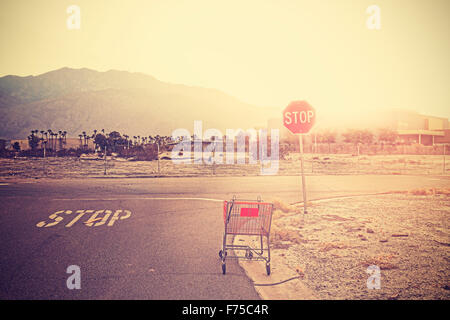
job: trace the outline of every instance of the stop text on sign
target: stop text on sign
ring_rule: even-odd
[[[292,124],[303,123],[311,123],[312,120],[314,116],[314,112],[311,110],[307,110],[309,111],[300,111],[286,112],[284,115],[284,123],[288,125],[294,123]]]

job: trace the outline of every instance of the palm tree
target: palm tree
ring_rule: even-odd
[[[53,133],[50,129],[49,136],[49,143],[50,141],[49,148],[51,150],[53,150]]]
[[[62,143],[63,133],[60,129],[58,132],[58,136],[59,146],[60,150],[62,150]]]
[[[87,134],[86,136],[86,131],[83,131],[82,134],[83,135],[84,147],[85,149],[87,146],[87,138],[86,140]]]
[[[52,143],[51,145],[51,149],[54,151],[56,151],[56,144],[55,137],[55,133],[51,132],[53,133],[50,134],[52,138],[51,139]]]
[[[49,141],[49,148],[52,149],[52,130],[50,129],[47,130]]]
[[[48,141],[48,132],[44,131],[45,138],[44,143],[44,147],[46,148]]]
[[[39,131],[33,130],[31,130],[31,135],[29,136],[28,137],[30,147],[34,150],[37,146],[38,148],[39,139],[35,137],[35,133]],[[36,141],[37,139],[37,143]]]

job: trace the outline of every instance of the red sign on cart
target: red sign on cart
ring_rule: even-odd
[[[241,208],[240,215],[242,217],[258,217],[259,212],[258,209],[259,208]]]

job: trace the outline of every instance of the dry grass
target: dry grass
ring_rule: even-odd
[[[450,196],[450,188],[445,188],[447,189],[433,189],[435,190],[435,194],[445,195],[446,196]]]
[[[433,189],[416,189],[414,190],[410,190],[409,193],[413,195],[433,195],[435,194]]]
[[[292,215],[303,212],[301,208],[284,202],[279,199],[276,198],[269,201],[270,202],[274,204],[273,218],[272,222],[274,222],[284,217]]]
[[[288,242],[292,244],[299,244],[307,242],[307,240],[305,240],[300,232],[295,230],[290,229],[286,229],[275,225],[272,229],[271,231],[272,235],[272,242],[274,245],[285,244]]]
[[[399,267],[394,262],[395,255],[389,254],[391,255],[384,254],[368,258],[364,260],[359,264],[367,267],[371,265],[375,265],[379,267],[382,270],[387,270],[396,269]]]
[[[272,203],[273,203],[275,211],[276,210],[278,210],[284,213],[295,212],[295,207],[292,206],[288,204],[277,198],[275,198],[270,201]]]
[[[435,196],[436,195],[441,195],[450,196],[450,189],[443,188],[443,189],[430,188],[428,189],[417,189],[411,190],[410,189],[409,194],[414,195],[423,195],[421,196],[431,195]]]
[[[389,191],[385,193],[388,194],[403,194],[418,195],[423,196],[434,195],[432,196],[439,195],[450,196],[450,189],[448,188],[424,188],[422,189],[415,189],[407,191],[403,190],[399,190]]]
[[[326,252],[335,249],[344,249],[348,248],[348,246],[342,243],[322,243],[321,242],[319,251],[324,252]]]
[[[408,191],[400,190],[394,190],[396,191],[391,191],[385,193],[387,194],[408,194]]]

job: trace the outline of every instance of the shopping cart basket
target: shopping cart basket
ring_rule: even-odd
[[[222,270],[224,275],[226,272],[226,259],[234,259],[261,260],[266,262],[266,270],[268,275],[270,275],[270,241],[269,237],[273,208],[273,204],[264,202],[259,197],[257,201],[237,200],[235,196],[231,201],[224,201],[223,214],[225,227],[224,232],[222,250],[218,251],[222,262]],[[234,245],[234,235],[258,236],[260,241],[260,248],[254,248],[247,245]],[[231,236],[231,244],[227,244],[227,236]],[[267,247],[264,247],[264,237],[267,241]]]

